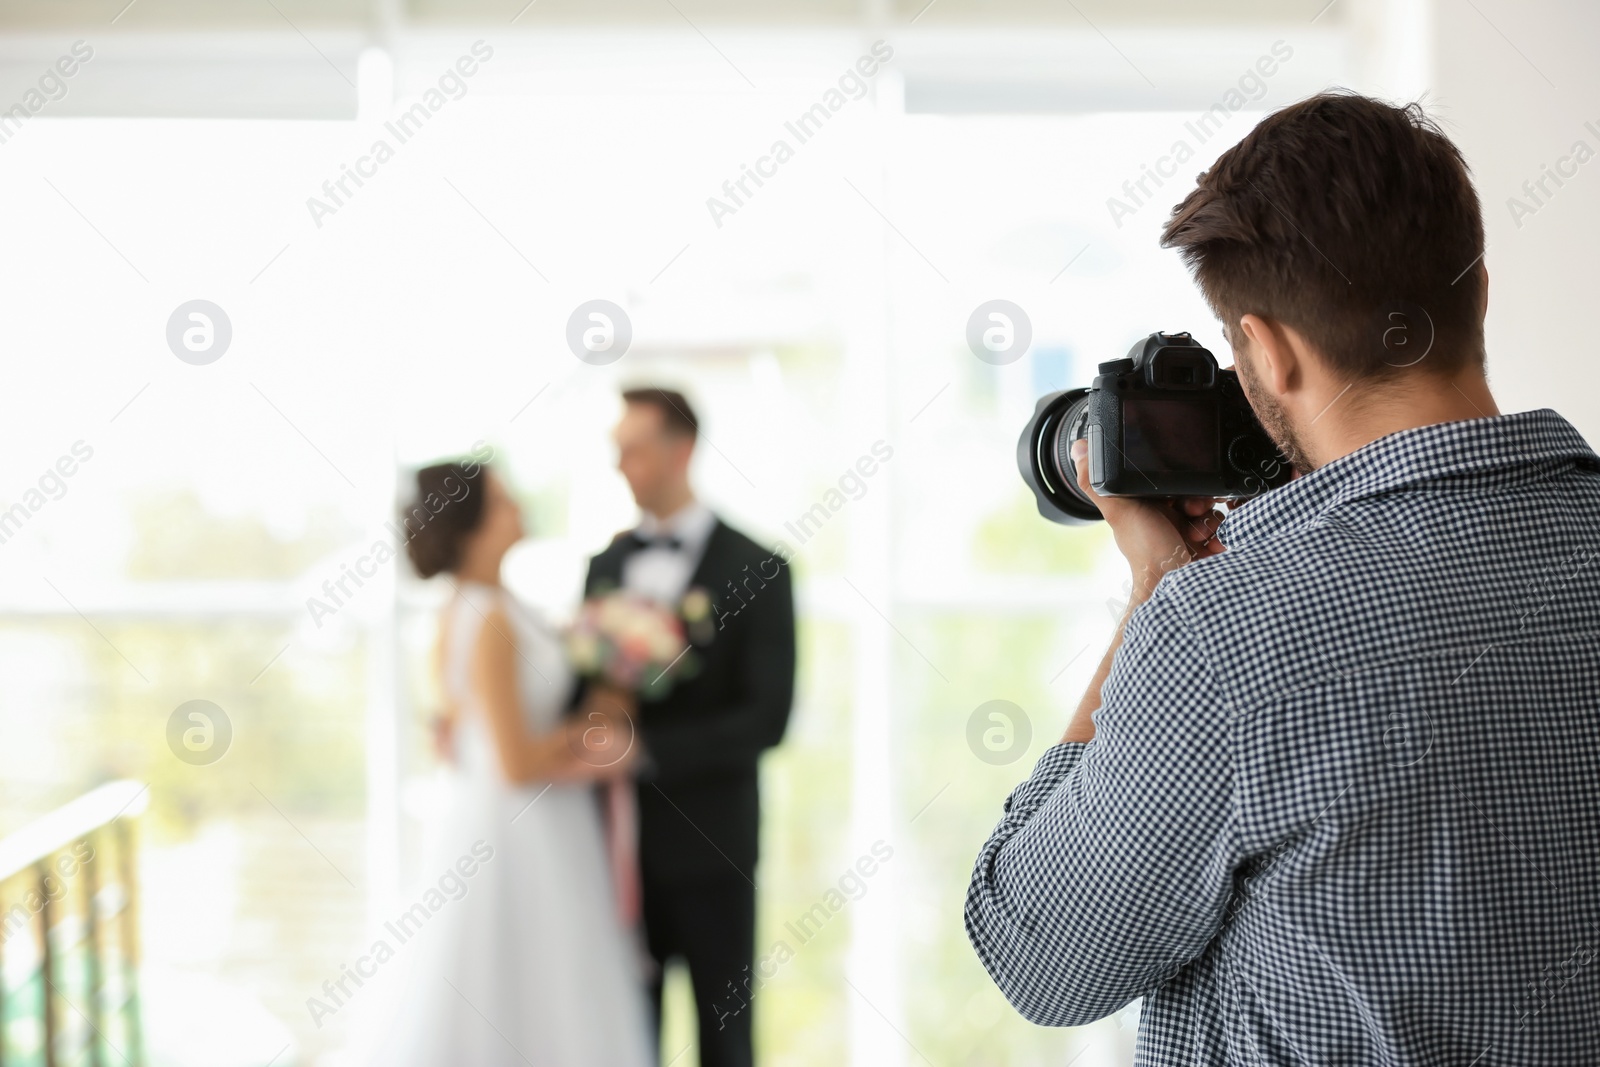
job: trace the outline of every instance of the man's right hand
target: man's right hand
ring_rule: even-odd
[[[1165,573],[1196,559],[1221,553],[1225,547],[1214,536],[1225,515],[1214,508],[1219,501],[1208,498],[1189,498],[1161,501],[1127,497],[1108,497],[1097,494],[1090,483],[1086,440],[1073,441],[1072,454],[1080,488],[1098,508],[1112,530],[1118,549],[1131,566],[1135,603],[1145,600]]]
[[[1196,559],[1221,553],[1225,550],[1214,534],[1225,516],[1214,508],[1219,501],[1207,498],[1167,500],[1101,496],[1094,491],[1089,479],[1086,441],[1078,440],[1071,446],[1080,488],[1099,509],[1113,532],[1119,551],[1128,561],[1133,574],[1129,602],[1114,637],[1062,737],[1063,742],[1090,742],[1094,737],[1093,714],[1100,706],[1100,690],[1109,673],[1126,624],[1135,609],[1149,599],[1162,575]]]

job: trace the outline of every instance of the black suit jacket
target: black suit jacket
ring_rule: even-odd
[[[691,882],[740,875],[754,883],[760,824],[758,761],[761,753],[782,739],[792,705],[796,656],[792,582],[786,561],[718,519],[687,589],[703,591],[711,600],[710,618],[688,627],[698,669],[659,700],[643,703],[637,719],[646,762],[638,783],[641,866],[645,884]],[[623,561],[637,548],[630,537],[621,536],[591,561],[584,593],[586,597],[621,588]]]

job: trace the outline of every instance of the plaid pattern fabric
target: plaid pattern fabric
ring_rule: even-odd
[[[1005,814],[976,861],[964,915],[969,938],[989,973],[1022,1015],[1042,1025],[1083,1025],[1143,996],[1137,1062],[1143,1065],[1236,1064],[1600,1064],[1600,503],[1600,461],[1570,424],[1546,410],[1423,427],[1386,436],[1234,511],[1221,528],[1228,551],[1171,572],[1132,617],[1104,688],[1093,743],[1055,745],[1005,803]]]

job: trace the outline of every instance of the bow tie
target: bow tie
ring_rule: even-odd
[[[683,546],[681,539],[670,535],[647,536],[635,530],[628,535],[630,541],[636,549],[660,548],[675,552],[681,550]]]

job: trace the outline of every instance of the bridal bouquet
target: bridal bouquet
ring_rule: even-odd
[[[682,617],[650,599],[617,591],[587,599],[567,633],[567,654],[575,672],[596,685],[635,695],[641,701],[659,698],[672,689],[675,671],[683,671],[689,647]],[[604,784],[604,816],[607,854],[612,871],[619,917],[625,926],[634,927],[641,914],[636,801],[631,783],[616,776]],[[631,751],[633,723],[625,711]]]
[[[683,621],[676,613],[649,599],[622,593],[612,593],[586,600],[568,633],[567,651],[575,672],[584,677],[647,700],[666,695],[675,681],[674,668],[679,668],[688,648]]]

